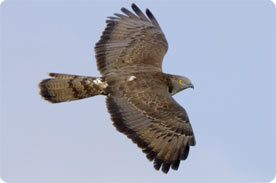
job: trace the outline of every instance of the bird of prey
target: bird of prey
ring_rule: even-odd
[[[162,60],[168,49],[168,44],[164,34],[159,24],[149,9],[146,9],[146,15],[134,4],[132,4],[133,13],[125,8],[120,9],[124,14],[115,14],[106,21],[107,25],[95,47],[97,67],[102,77],[92,77],[53,73],[49,74],[50,78],[41,81],[39,85],[40,89],[40,95],[49,102],[56,103],[81,99],[98,95],[105,95],[107,107],[114,125],[118,131],[123,133],[142,149],[150,161],[152,161],[156,170],[161,170],[166,174],[170,168],[177,170],[181,160],[185,160],[188,155],[190,147],[196,144],[194,134],[186,111],[173,99],[173,95],[187,88],[194,88],[191,82],[187,77],[162,73]]]

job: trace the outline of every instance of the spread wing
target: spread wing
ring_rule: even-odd
[[[125,134],[147,154],[147,158],[151,161],[154,161],[154,167],[158,170],[162,167],[162,171],[166,173],[169,171],[170,167],[175,170],[177,170],[179,166],[180,160],[185,160],[188,155],[190,146],[195,145],[195,140],[192,128],[186,112],[170,95],[166,87],[159,83],[158,85],[151,80],[150,82],[142,81],[146,83],[139,83],[131,82],[130,87],[126,86],[121,94],[119,89],[123,87],[117,84],[118,88],[112,87],[109,88],[111,95],[107,99],[107,106],[115,127],[121,132]],[[153,87],[148,87],[149,84]]]
[[[135,4],[132,4],[132,8],[136,14],[135,14],[124,8],[120,9],[126,15],[120,14],[114,14],[115,16],[110,18],[106,21],[107,25],[98,43],[96,43],[95,50],[98,69],[103,76],[116,72],[117,73],[128,71],[130,70],[134,72],[143,70],[144,71],[148,70],[153,71],[161,71],[162,63],[163,58],[168,48],[168,44],[164,35],[158,23],[152,14],[148,9],[146,10],[147,18]]]

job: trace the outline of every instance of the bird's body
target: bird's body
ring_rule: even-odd
[[[187,113],[171,96],[187,88],[194,87],[188,78],[181,76],[166,74],[162,72],[162,60],[168,48],[166,39],[157,21],[149,10],[146,11],[147,17],[143,14],[137,6],[133,3],[132,7],[136,15],[124,8],[121,10],[127,15],[115,14],[117,17],[110,17],[107,21],[107,26],[102,35],[100,41],[96,44],[95,49],[98,69],[102,75],[101,77],[90,77],[51,73],[52,78],[43,80],[40,84],[41,96],[45,99],[53,103],[69,101],[81,99],[97,95],[107,95],[106,103],[107,107],[115,126],[118,130],[126,135],[143,150],[149,160],[154,162],[154,166],[158,171],[162,166],[162,171],[167,173],[170,167],[177,171],[180,161],[186,159],[188,155],[190,146],[195,145],[195,140],[193,132]]]

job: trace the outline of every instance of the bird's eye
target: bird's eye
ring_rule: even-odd
[[[180,85],[184,82],[181,80],[178,81]]]

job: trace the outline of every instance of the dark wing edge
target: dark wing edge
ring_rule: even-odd
[[[150,22],[155,26],[159,28],[161,31],[161,27],[160,27],[158,22],[154,16],[149,9],[146,9],[146,15],[149,17],[147,18],[144,14],[138,7],[134,2],[131,6],[134,11],[137,15],[137,16],[135,15],[125,8],[122,8],[121,11],[123,12],[131,18],[138,18],[138,16],[141,20],[145,21]]]
[[[117,130],[123,133],[142,149],[149,161],[153,161],[154,167],[157,171],[161,169],[164,173],[168,173],[169,169],[171,168],[174,170],[178,170],[180,163],[181,160],[183,160],[187,159],[189,153],[190,147],[190,146],[194,146],[196,144],[195,139],[193,133],[192,136],[188,138],[182,138],[182,140],[184,139],[186,143],[179,143],[182,144],[181,149],[170,150],[167,150],[167,154],[174,152],[176,154],[172,156],[178,156],[172,161],[168,160],[164,158],[158,158],[157,156],[160,151],[158,152],[154,151],[152,147],[150,147],[151,144],[139,136],[142,134],[139,134],[134,130],[128,127],[127,124],[128,123],[125,118],[125,114],[122,114],[122,106],[120,106],[117,102],[115,98],[111,97],[107,97],[106,103],[107,105],[108,110],[111,115],[111,119],[112,119]],[[164,136],[160,135],[160,138],[163,138],[162,143],[167,140],[169,139]],[[167,143],[167,147],[170,145],[168,140],[168,142]],[[152,132],[150,128],[148,132]],[[161,142],[158,138],[156,141],[157,141]],[[139,111],[135,112],[139,113]],[[176,145],[178,144],[173,144]]]

